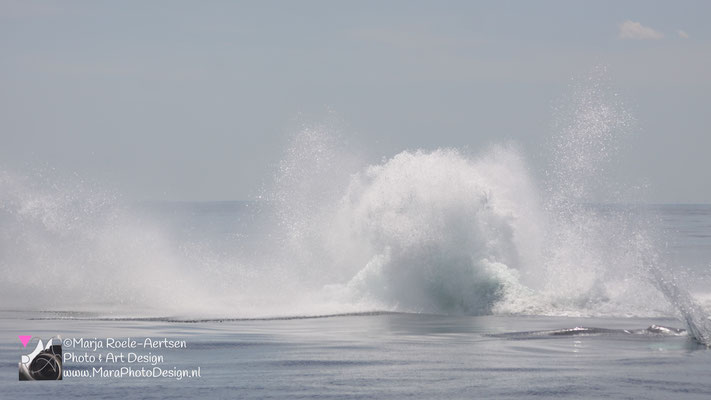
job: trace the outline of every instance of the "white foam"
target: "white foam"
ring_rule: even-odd
[[[625,316],[670,315],[670,304],[656,287],[645,260],[664,268],[648,222],[623,208],[589,207],[587,201],[616,201],[606,170],[630,118],[617,102],[610,102],[602,85],[595,83],[579,92],[568,113],[572,121],[553,140],[552,162],[546,183],[533,180],[522,152],[511,144],[494,146],[474,154],[452,149],[404,151],[378,163],[366,165],[341,145],[329,126],[308,127],[294,137],[272,185],[264,196],[273,206],[273,221],[258,248],[240,257],[225,258],[191,242],[176,248],[168,233],[145,217],[134,215],[115,198],[82,184],[32,179],[4,172],[0,177],[1,213],[3,224],[0,233],[3,300],[6,307],[63,308],[100,308],[129,314],[147,306],[152,313],[241,317],[335,314],[377,310],[436,313]]]

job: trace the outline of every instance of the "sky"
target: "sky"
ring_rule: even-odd
[[[336,116],[340,133],[377,161],[406,149],[452,147],[474,150],[505,141],[518,142],[536,171],[545,169],[544,148],[554,126],[554,105],[567,95],[572,80],[603,64],[608,77],[637,121],[634,136],[620,155],[619,179],[646,187],[646,201],[657,203],[711,203],[711,23],[711,1],[696,1],[69,1],[0,0],[0,169],[19,172],[46,169],[111,186],[132,200],[176,200],[197,201],[253,199],[273,174],[292,130]]]

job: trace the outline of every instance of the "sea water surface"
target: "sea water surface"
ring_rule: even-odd
[[[646,334],[627,334],[620,331],[574,335],[511,333],[525,331],[552,331],[573,326],[603,326],[609,329],[643,328],[655,324],[680,326],[674,319],[621,319],[542,317],[453,316],[410,314],[387,314],[262,321],[206,321],[190,323],[166,321],[54,320],[27,320],[32,315],[3,313],[2,352],[3,397],[8,398],[40,398],[50,393],[56,398],[293,398],[559,398],[707,398],[711,394],[708,367],[711,362],[711,352],[684,335]],[[44,337],[62,333],[63,337],[165,337],[186,340],[187,349],[179,351],[152,351],[165,354],[165,365],[182,369],[200,368],[202,376],[185,378],[66,378],[60,382],[17,382],[17,361],[21,350],[14,335],[19,329]],[[87,364],[66,361],[65,369],[85,369]],[[112,368],[112,364],[97,362],[92,367]]]

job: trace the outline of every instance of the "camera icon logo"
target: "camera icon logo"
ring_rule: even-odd
[[[57,338],[52,338],[47,341],[45,346],[41,339],[33,351],[26,355],[22,355],[19,364],[19,381],[44,380],[62,380],[62,350],[61,341]]]

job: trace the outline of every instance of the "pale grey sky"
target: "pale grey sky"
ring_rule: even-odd
[[[543,168],[538,156],[551,132],[554,103],[565,96],[570,79],[598,65],[607,65],[610,78],[638,121],[638,132],[624,152],[620,176],[632,182],[648,183],[649,202],[711,202],[711,112],[711,1],[594,1],[20,1],[0,0],[0,168],[16,171],[49,168],[107,184],[135,200],[217,200],[253,198],[271,174],[295,120],[318,122],[331,109],[343,123],[344,134],[376,160],[407,149],[453,146],[474,149],[509,139],[519,142],[536,169]]]

